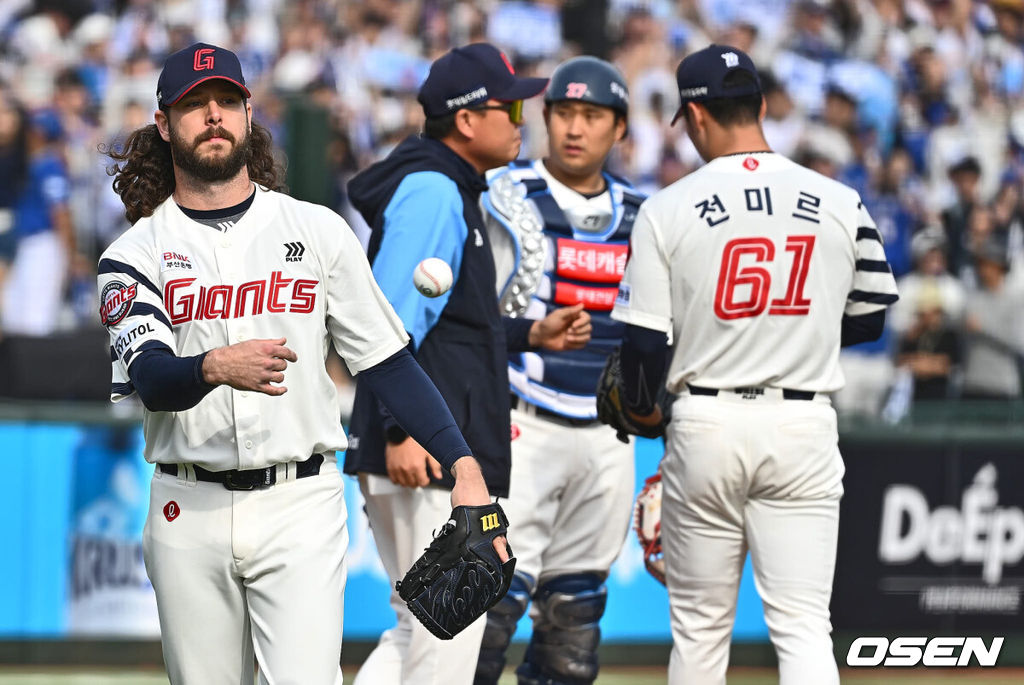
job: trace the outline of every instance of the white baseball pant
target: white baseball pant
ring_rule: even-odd
[[[63,299],[63,289],[67,274],[67,256],[62,242],[54,231],[46,231],[19,239],[15,256],[2,292],[0,331],[9,334],[36,336],[46,336],[57,330]]]
[[[408,488],[394,484],[385,476],[361,473],[359,479],[374,540],[392,587],[390,603],[397,616],[397,625],[383,633],[377,645],[358,671],[353,685],[472,685],[478,652],[486,623],[485,615],[450,640],[441,641],[420,624],[394,589],[394,582],[401,579],[431,541],[451,512],[451,491],[439,487]]]
[[[555,419],[537,415],[531,404],[524,409],[512,409],[511,420],[516,436],[511,442],[512,462],[509,498],[501,504],[510,522],[509,541],[517,558],[516,573],[526,573],[539,582],[561,575],[591,571],[606,573],[620,552],[630,525],[634,484],[634,461],[633,444],[622,444],[608,426],[598,423],[587,426],[573,426]]]
[[[177,477],[156,470],[152,483],[149,512],[143,535],[143,549],[146,568],[156,593],[165,665],[172,685],[251,685],[254,681],[254,655],[259,664],[259,683],[269,685],[343,685],[340,664],[346,551],[348,540],[342,478],[332,457],[324,461],[320,475],[286,481],[280,468],[278,484],[263,490],[230,491],[220,484],[195,480],[192,468],[180,468]]]
[[[674,404],[663,471],[662,539],[666,563],[673,641],[668,681],[673,685],[724,685],[739,582],[747,551],[751,554],[756,586],[763,601],[766,621],[778,656],[781,685],[839,685],[838,673],[832,650],[829,606],[836,554],[839,509],[844,468],[837,444],[836,415],[826,396],[819,393],[813,401],[783,399],[779,390],[768,389],[754,400],[732,392],[719,392],[718,397],[682,395]]]

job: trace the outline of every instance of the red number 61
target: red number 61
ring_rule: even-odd
[[[772,241],[762,237],[750,237],[732,239],[725,244],[716,290],[714,309],[716,316],[726,320],[758,316],[768,307],[768,296],[771,284],[771,274],[768,269],[757,264],[774,261],[775,248]],[[771,301],[768,315],[807,315],[810,309],[810,300],[803,295],[815,239],[814,235],[787,236],[785,251],[793,253],[791,270],[785,295]],[[736,287],[750,285],[749,297],[739,302],[736,297]],[[753,264],[741,265],[741,260],[748,255],[753,258]]]

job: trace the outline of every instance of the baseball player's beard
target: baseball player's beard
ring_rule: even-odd
[[[236,141],[235,137],[223,128],[215,129],[202,134],[191,146],[182,139],[172,127],[170,132],[170,145],[173,161],[179,168],[196,179],[207,182],[221,182],[235,177],[248,160],[251,146],[250,136],[247,131],[240,141]],[[197,151],[199,145],[213,137],[221,137],[232,144],[231,152],[225,157],[217,158],[204,158]]]

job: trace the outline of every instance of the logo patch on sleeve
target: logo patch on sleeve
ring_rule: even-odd
[[[615,301],[616,305],[628,306],[630,302],[630,297],[631,289],[629,284],[620,283]]]
[[[137,296],[138,284],[134,282],[130,287],[118,281],[111,281],[105,285],[100,295],[100,314],[101,322],[107,326],[115,325],[124,319],[130,309],[131,303]]]

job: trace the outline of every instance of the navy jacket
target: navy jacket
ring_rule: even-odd
[[[510,465],[510,427],[506,335],[494,289],[495,273],[492,253],[479,206],[479,195],[488,186],[474,168],[441,142],[413,135],[402,142],[388,157],[355,176],[348,185],[351,201],[372,228],[367,254],[379,284],[392,303],[411,336],[414,355],[444,397],[471,450],[479,462],[491,495],[507,496]],[[384,420],[376,398],[358,379],[344,472],[386,474]],[[441,298],[427,299],[413,289],[412,271],[420,259],[437,255],[452,265],[455,279],[451,290]],[[446,472],[440,483],[449,487],[455,482]]]

